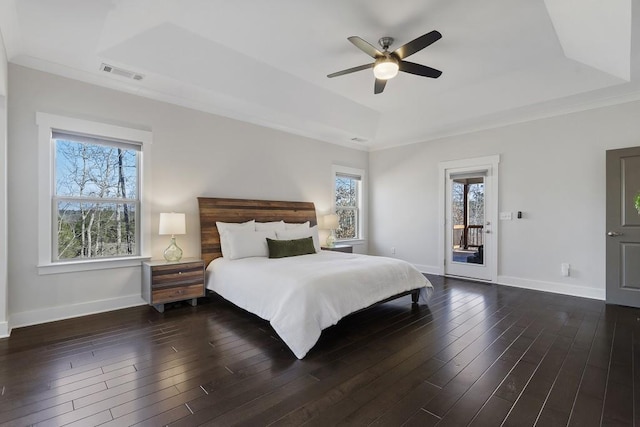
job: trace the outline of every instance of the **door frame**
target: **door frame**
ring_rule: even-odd
[[[471,279],[497,283],[498,267],[498,230],[499,170],[500,154],[481,157],[439,162],[438,167],[438,186],[439,190],[438,205],[438,248],[438,265],[439,275],[446,276],[446,268],[445,264],[447,256],[446,237],[447,229],[446,216],[446,208],[448,174],[452,172],[461,173],[486,172],[485,187],[485,220],[491,223],[491,232],[484,236],[488,244],[485,248],[486,267],[489,274],[490,280],[468,277]]]

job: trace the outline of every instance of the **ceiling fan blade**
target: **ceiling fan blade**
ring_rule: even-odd
[[[372,64],[367,64],[343,70],[329,74],[327,77],[331,78],[351,73],[363,70],[370,68],[373,68],[374,64],[375,63],[370,63]]]
[[[377,79],[375,81],[374,90],[374,94],[377,94],[382,93],[385,87],[387,80]]]
[[[375,59],[383,55],[384,54],[372,45],[361,38],[357,36],[348,37],[348,40],[361,50],[370,56]]]
[[[394,51],[393,53],[401,60],[425,48],[438,40],[443,37],[440,32],[434,30],[417,38],[407,43]]]
[[[426,77],[434,78],[438,78],[442,73],[442,71],[426,66],[419,64],[411,62],[405,61],[400,61],[399,66],[399,70],[404,72]]]

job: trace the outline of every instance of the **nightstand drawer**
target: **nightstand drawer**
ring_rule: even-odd
[[[160,266],[155,266],[152,270],[152,285],[153,289],[169,286],[194,284],[201,283],[203,279],[203,267],[202,263],[191,263],[187,264]]]
[[[204,285],[202,283],[194,285],[175,287],[171,288],[155,289],[152,292],[152,304],[160,304],[175,301],[200,297],[204,296]]]

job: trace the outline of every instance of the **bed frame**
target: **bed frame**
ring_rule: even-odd
[[[254,219],[258,222],[283,221],[291,223],[302,223],[309,221],[311,226],[317,225],[317,219],[314,202],[278,201],[198,197],[199,206],[201,237],[201,256],[206,266],[213,260],[222,256],[219,233],[215,221],[228,222],[244,222]],[[418,303],[419,289],[401,293],[379,302],[374,305],[386,302],[406,295],[411,294],[413,303]]]

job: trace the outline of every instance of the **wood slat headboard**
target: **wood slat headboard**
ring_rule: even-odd
[[[215,221],[240,223],[254,219],[258,222],[283,221],[291,223],[302,223],[309,221],[311,226],[317,225],[315,206],[313,202],[302,202],[215,198],[198,197],[201,235],[201,256],[207,266],[214,259],[222,256],[220,244],[220,238]]]

